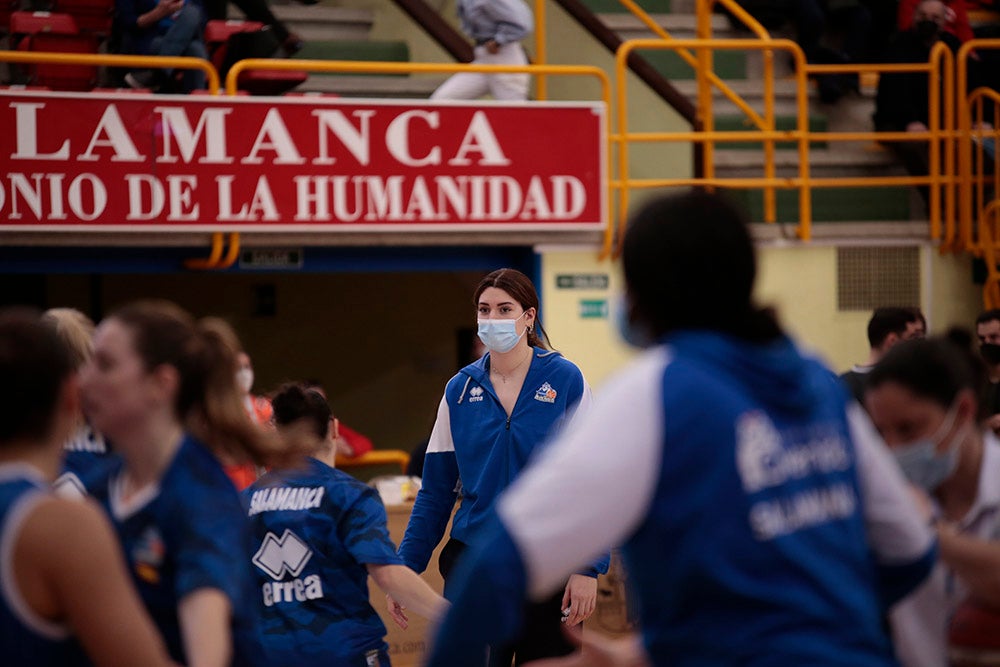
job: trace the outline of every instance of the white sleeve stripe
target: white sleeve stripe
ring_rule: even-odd
[[[512,485],[499,501],[498,512],[525,562],[530,595],[537,600],[563,584],[568,576],[619,544],[639,526],[653,498],[661,464],[663,428],[662,375],[667,359],[664,349],[649,352],[603,387],[592,408],[579,416]]]
[[[38,490],[24,495],[9,511],[5,522],[0,533],[0,592],[14,616],[37,635],[53,640],[62,640],[71,636],[68,626],[52,622],[38,615],[23,598],[14,576],[13,567],[13,552],[22,527],[29,516],[46,495]]]
[[[451,433],[450,424],[450,412],[447,402],[446,395],[440,401],[436,418],[428,444],[426,454],[437,453],[454,452],[454,444]]]
[[[924,555],[933,543],[934,535],[917,510],[901,471],[865,412],[852,400],[848,408],[848,421],[856,452],[858,476],[869,542],[879,562],[888,565],[912,562]]]

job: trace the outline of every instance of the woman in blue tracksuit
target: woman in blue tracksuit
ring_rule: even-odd
[[[629,223],[624,242],[623,261],[628,306],[623,328],[650,348],[605,386],[592,410],[550,445],[502,497],[453,575],[452,606],[435,638],[430,667],[459,667],[484,646],[513,634],[523,599],[540,599],[557,587],[562,577],[603,550],[620,544],[638,610],[645,652],[654,667],[790,666],[888,667],[896,663],[882,621],[889,604],[915,588],[931,569],[935,552],[933,533],[915,509],[900,472],[862,412],[827,368],[798,351],[769,311],[753,304],[752,293],[756,268],[752,240],[741,215],[720,195],[694,191],[650,201]],[[567,502],[566,495],[600,488]]]
[[[515,479],[547,436],[561,428],[590,404],[591,392],[578,367],[544,344],[547,338],[537,322],[538,296],[529,278],[514,269],[500,269],[487,275],[475,290],[479,336],[489,353],[463,369],[449,381],[440,404],[425,458],[423,480],[399,552],[407,566],[422,573],[443,535],[457,498],[461,495],[461,504],[455,514],[450,539],[439,557],[447,594],[451,568],[487,517],[498,495]],[[561,619],[573,626],[592,614],[596,600],[596,575],[607,570],[607,557],[571,576],[561,591],[527,610],[525,633],[513,644],[492,650],[489,663],[508,666],[513,652],[520,664],[527,660],[564,654],[572,650],[561,633]],[[398,618],[402,610],[390,599],[390,612]]]
[[[83,482],[112,519],[139,594],[164,639],[173,659],[180,663],[216,667],[244,667],[259,664],[254,579],[245,555],[252,547],[250,527],[236,491],[216,456],[224,452],[228,458],[251,455],[260,463],[278,448],[269,435],[248,421],[235,380],[238,342],[229,326],[212,318],[197,321],[177,306],[166,302],[146,301],[125,305],[101,322],[94,339],[94,357],[81,373],[82,402],[92,425],[114,442],[118,456]]]

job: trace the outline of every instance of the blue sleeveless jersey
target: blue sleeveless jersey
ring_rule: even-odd
[[[209,588],[222,591],[232,604],[233,667],[259,664],[259,646],[256,641],[254,609],[249,597],[253,587],[251,573],[245,563],[245,553],[249,546],[249,528],[236,491],[215,456],[194,438],[187,436],[156,488],[122,503],[118,490],[124,462],[116,456],[92,478],[86,480],[87,490],[107,511],[117,531],[129,568],[142,599],[165,641],[172,659],[187,664],[177,612],[179,600],[198,589]]]
[[[47,485],[38,471],[29,466],[21,464],[0,465],[0,664],[10,667],[73,667],[90,664],[76,639],[72,637],[69,628],[41,618],[26,605],[13,578],[11,555],[23,521],[39,500],[43,499],[47,492]]]
[[[367,565],[403,564],[387,534],[385,510],[375,490],[347,475],[310,457],[300,468],[270,472],[242,493],[253,528],[255,545],[248,555],[257,579],[257,603],[261,616],[261,633],[268,667],[299,667],[304,664],[342,665],[371,650],[385,649],[385,626],[369,602]]]

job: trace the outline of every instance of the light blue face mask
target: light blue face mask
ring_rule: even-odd
[[[516,331],[516,322],[524,316],[526,312],[516,319],[492,319],[478,320],[478,335],[483,344],[491,351],[502,354],[513,350],[521,338],[527,331],[527,327],[519,336]]]
[[[629,319],[629,302],[626,297],[622,297],[617,300],[615,307],[614,322],[618,335],[628,344],[634,347],[641,348],[648,348],[654,344],[652,338],[641,328],[633,324]]]
[[[966,428],[962,428],[948,442],[943,439],[951,429],[956,419],[956,408],[952,407],[942,424],[933,435],[918,440],[910,444],[893,447],[892,452],[905,476],[911,483],[929,492],[936,490],[957,468],[959,445],[965,436]],[[937,452],[939,442],[947,445],[944,453]]]

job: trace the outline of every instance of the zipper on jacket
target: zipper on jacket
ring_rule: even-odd
[[[505,430],[509,431],[510,429],[511,417],[509,414],[506,419],[506,423]]]

